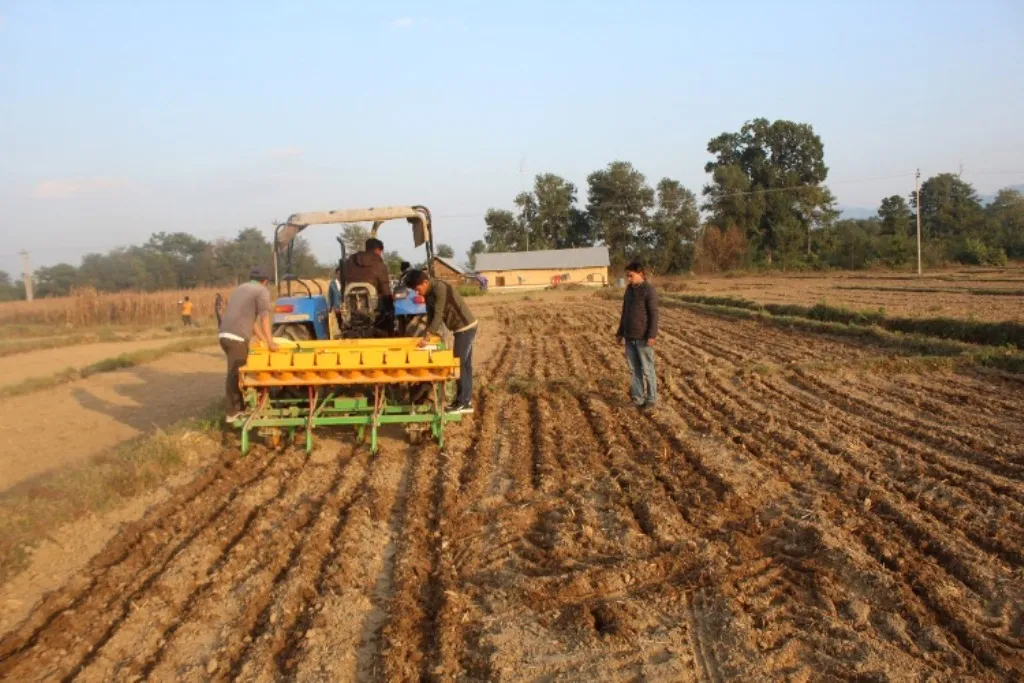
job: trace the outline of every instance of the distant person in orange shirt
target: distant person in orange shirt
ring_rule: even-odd
[[[193,303],[187,295],[180,304],[180,307],[183,325],[186,327],[190,327],[194,325],[192,319]]]

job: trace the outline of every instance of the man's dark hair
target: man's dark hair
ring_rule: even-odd
[[[270,281],[270,276],[268,270],[262,266],[255,266],[250,270],[249,277],[250,280],[263,281]]]
[[[404,272],[410,269],[411,268],[411,264],[407,261],[401,261],[399,266],[401,271]]]
[[[383,242],[378,239],[374,238],[368,238],[365,243],[365,251],[369,252],[374,251],[379,249],[383,251],[384,247]]]
[[[625,272],[630,273],[637,273],[643,275],[645,274],[644,267],[642,263],[638,261],[633,261],[628,264],[625,268]]]
[[[428,274],[424,271],[420,270],[416,270],[409,273],[406,279],[409,287],[414,288],[429,280]]]
[[[189,296],[185,296],[184,299],[185,301],[189,301],[190,299],[190,297]]]

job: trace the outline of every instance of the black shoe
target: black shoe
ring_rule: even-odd
[[[462,404],[462,403],[456,401],[448,406],[446,409],[446,412],[451,413],[469,413],[473,412],[473,408],[471,403]]]

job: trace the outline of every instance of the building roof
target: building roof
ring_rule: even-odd
[[[476,264],[476,271],[543,270],[551,270],[593,267],[606,267],[610,265],[608,249],[604,246],[583,248],[546,250],[519,252],[482,253],[477,255]]]
[[[435,256],[434,260],[439,262],[446,266],[457,273],[461,275],[467,275],[466,271],[462,267],[458,266],[455,262],[446,258]]]

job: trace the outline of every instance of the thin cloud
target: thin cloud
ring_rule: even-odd
[[[415,22],[413,18],[407,16],[398,18],[390,22],[389,26],[393,29],[407,29],[412,28]]]
[[[91,197],[120,192],[132,186],[129,182],[121,179],[111,178],[81,178],[77,179],[49,179],[38,182],[32,192],[32,197],[39,199],[57,199],[77,197]]]
[[[298,157],[303,155],[304,151],[300,148],[293,145],[271,149],[267,153],[267,157],[271,159],[281,159]]]

